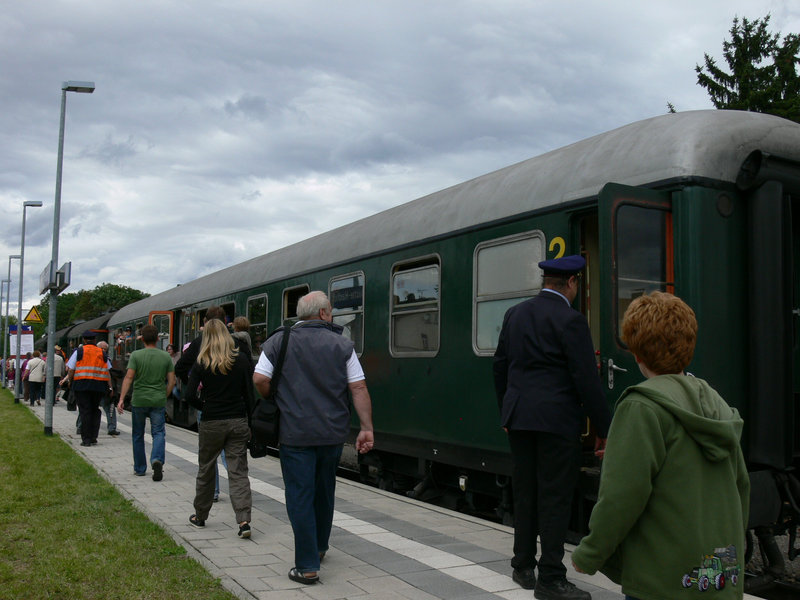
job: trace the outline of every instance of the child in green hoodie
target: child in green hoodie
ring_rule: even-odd
[[[715,588],[714,600],[742,599],[744,583],[744,539],[749,507],[749,478],[739,442],[744,421],[706,382],[683,372],[693,355],[698,330],[694,312],[680,299],[668,293],[656,292],[633,300],[623,318],[622,335],[647,381],[626,389],[618,400],[608,437],[598,498],[589,522],[590,531],[571,556],[576,570],[591,574],[599,570],[621,586],[627,598],[646,600],[672,600],[697,597],[711,587]]]

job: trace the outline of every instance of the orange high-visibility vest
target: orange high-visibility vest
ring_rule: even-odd
[[[103,350],[92,344],[85,344],[82,349],[82,358],[77,360],[74,375],[74,380],[83,380],[110,381],[110,376],[106,361],[103,356]]]

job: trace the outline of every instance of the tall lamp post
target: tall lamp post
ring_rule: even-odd
[[[6,327],[3,332],[3,361],[4,367],[7,372],[7,363],[8,357],[7,350],[8,340],[10,333],[8,329],[10,312],[9,311],[10,288],[11,274],[11,260],[18,260],[22,257],[19,255],[9,255],[8,266],[8,291],[6,299],[5,316],[6,314]],[[4,385],[7,389],[8,385],[4,378]]]
[[[21,245],[20,258],[18,307],[17,308],[18,315],[17,320],[16,350],[15,389],[15,403],[19,403],[22,396],[21,377],[21,346],[22,318],[24,259],[25,240],[26,220],[26,211],[28,207],[42,207],[42,201],[31,201],[23,202],[23,215],[21,237]]]
[[[0,281],[0,330],[2,333],[4,340],[6,336],[7,322],[7,317],[5,313],[2,313],[2,304],[4,296],[3,293],[3,287],[6,286],[6,295],[10,295],[10,275],[9,278]],[[0,384],[5,388],[6,379],[5,375],[6,371],[6,361],[5,357],[2,357],[2,373],[0,373]]]
[[[66,98],[67,92],[86,93],[93,93],[95,86],[94,82],[74,81],[65,81],[62,85],[59,137],[58,145],[57,167],[53,224],[51,273],[55,273],[58,266],[58,260],[61,196],[63,152],[65,125]],[[57,300],[58,292],[57,282],[51,282],[49,299],[47,335],[47,356],[51,358],[46,363],[45,412],[44,435],[52,435],[53,408],[55,393],[54,370],[55,341]]]

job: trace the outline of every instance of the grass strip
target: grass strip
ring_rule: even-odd
[[[109,599],[197,599],[231,600],[237,598],[228,591],[164,531],[152,522],[57,435],[44,436],[42,422],[23,404],[15,404],[9,391],[0,389],[0,598],[102,600]]]

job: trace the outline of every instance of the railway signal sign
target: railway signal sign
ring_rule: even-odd
[[[43,323],[43,319],[41,318],[40,314],[35,306],[30,309],[27,316],[22,320],[29,323]]]

